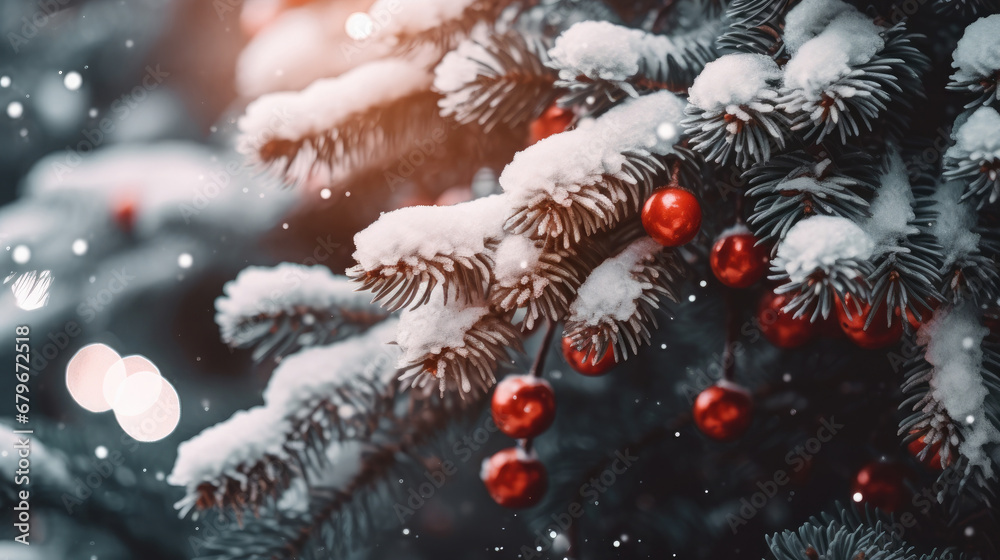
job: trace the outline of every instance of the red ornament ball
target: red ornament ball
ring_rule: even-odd
[[[491,403],[492,416],[500,431],[513,438],[530,438],[538,436],[551,425],[555,417],[556,405],[554,392],[549,383],[542,379],[529,375],[512,375],[505,378],[498,384],[494,392]]]
[[[710,255],[710,266],[717,279],[723,284],[732,288],[747,288],[759,281],[765,274],[768,264],[768,253],[765,247],[757,245],[758,240],[750,232],[740,232],[721,236],[713,245]]]
[[[562,347],[563,355],[567,363],[576,371],[584,375],[591,376],[599,376],[605,374],[617,365],[615,359],[613,350],[609,347],[605,352],[603,356],[594,363],[593,351],[588,358],[584,351],[574,348],[569,338],[565,336],[562,341]]]
[[[508,448],[498,452],[482,462],[481,477],[488,492],[495,502],[504,507],[517,509],[535,505],[544,495],[548,486],[547,472],[544,466],[538,459],[528,456],[521,448]]]
[[[126,233],[131,233],[134,227],[137,215],[137,205],[135,201],[132,197],[123,197],[115,202],[112,211],[112,219],[119,229]]]
[[[769,291],[763,295],[758,306],[757,318],[760,329],[766,338],[773,344],[781,348],[793,348],[803,345],[812,339],[817,331],[816,325],[810,322],[807,316],[795,318],[792,313],[787,313],[781,310],[791,299],[790,294],[777,294]]]
[[[939,471],[943,470],[942,461],[940,450],[942,446],[942,441],[936,441],[930,447],[921,463],[930,468]],[[927,433],[916,439],[910,441],[907,445],[908,450],[913,457],[919,459],[920,454],[927,446],[926,441]]]
[[[897,315],[893,320],[891,327],[887,325],[885,306],[884,302],[866,330],[865,326],[871,307],[870,303],[862,303],[860,313],[849,294],[844,299],[850,310],[850,316],[838,300],[835,305],[842,330],[857,346],[867,349],[877,349],[891,345],[899,341],[903,332],[902,322],[897,309]]]
[[[641,214],[641,220],[647,234],[663,246],[673,247],[685,244],[693,240],[699,231],[702,219],[702,212],[699,202],[690,191],[679,188],[668,187],[654,192],[646,201]]]
[[[734,383],[723,380],[701,392],[696,399],[693,408],[693,418],[700,431],[710,438],[720,441],[731,441],[743,435],[751,424],[753,409],[753,402],[750,393],[742,387]]]
[[[529,143],[533,144],[548,137],[565,131],[573,121],[574,117],[574,113],[568,109],[562,108],[557,105],[553,104],[545,110],[543,114],[529,124]]]
[[[873,462],[863,467],[855,476],[851,486],[852,500],[858,503],[866,503],[884,512],[890,513],[899,510],[909,502],[909,492],[904,483],[908,473],[902,465],[890,462]]]

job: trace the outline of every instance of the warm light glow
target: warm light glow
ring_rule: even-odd
[[[158,373],[143,371],[127,376],[118,386],[113,406],[116,417],[123,416],[127,417],[139,415],[151,409],[157,402],[161,395],[165,381]]]
[[[66,369],[66,384],[71,396],[82,407],[92,412],[103,412],[111,409],[111,402],[105,398],[103,389],[105,376],[110,369],[121,361],[120,356],[111,348],[106,345],[97,343],[86,346],[78,351],[68,363]]]
[[[115,411],[115,416],[121,427],[128,435],[141,442],[150,442],[162,439],[171,434],[179,423],[180,413],[180,407],[178,395],[174,387],[167,381],[157,376],[160,380],[158,397],[152,405],[140,414],[129,416],[123,415],[117,407]],[[123,386],[131,383],[128,381],[145,374],[140,373],[128,378]]]
[[[114,403],[117,396],[118,390],[121,384],[127,377],[140,372],[151,372],[160,375],[158,368],[149,360],[143,356],[139,355],[132,355],[123,358],[108,369],[103,382],[103,394],[108,403]]]

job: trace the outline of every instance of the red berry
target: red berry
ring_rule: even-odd
[[[610,347],[607,348],[604,355],[594,363],[594,354],[592,351],[589,357],[581,350],[574,348],[569,338],[564,337],[562,341],[562,349],[565,360],[574,370],[584,375],[591,376],[598,376],[606,373],[616,366],[616,362],[614,357],[614,353]]]
[[[873,462],[863,467],[856,475],[852,483],[853,501],[867,503],[886,513],[897,511],[909,501],[909,493],[904,483],[908,473],[905,468],[899,464],[887,462]]]
[[[654,192],[647,200],[642,211],[641,220],[647,234],[663,246],[673,247],[685,244],[694,239],[698,232],[701,224],[702,214],[699,202],[689,191],[679,188],[668,187]]]
[[[866,330],[865,326],[871,307],[870,303],[862,303],[860,313],[851,296],[847,295],[845,299],[846,304],[850,311],[850,316],[838,299],[835,306],[842,330],[856,345],[866,349],[874,349],[886,347],[899,341],[903,333],[902,321],[897,310],[891,326],[887,326],[886,322],[885,303],[882,304]]]
[[[724,285],[734,288],[746,288],[754,284],[764,276],[768,265],[768,253],[765,247],[757,245],[758,240],[749,232],[742,232],[722,236],[715,242],[710,255],[710,266],[717,279]]]
[[[551,425],[555,417],[556,407],[554,391],[546,380],[529,375],[511,375],[503,379],[497,386],[492,397],[491,408],[493,418],[502,433],[514,438],[530,438],[538,436]]]
[[[552,135],[563,132],[567,129],[574,119],[574,114],[571,110],[562,108],[554,104],[545,110],[545,112],[531,123],[529,129],[530,134],[529,143],[533,144]]]
[[[501,506],[511,508],[524,508],[536,504],[544,495],[548,486],[547,474],[544,465],[537,459],[529,456],[519,448],[508,448],[498,452],[482,462],[481,477],[491,497]]]
[[[701,392],[696,399],[693,408],[694,421],[702,433],[711,438],[720,441],[731,441],[743,435],[751,424],[753,409],[753,402],[750,393],[742,387],[731,382],[723,380]]]
[[[769,291],[764,294],[759,303],[757,317],[760,328],[766,338],[773,344],[781,348],[792,348],[800,346],[812,339],[817,331],[816,326],[809,321],[808,317],[803,316],[796,318],[791,313],[787,313],[781,310],[791,299],[790,294],[776,294]]]

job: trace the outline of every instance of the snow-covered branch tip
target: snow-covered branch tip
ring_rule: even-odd
[[[1000,105],[1000,40],[1000,14],[994,14],[977,20],[967,27],[954,52],[952,66],[956,69],[947,88],[953,91],[968,92],[978,96],[967,104],[965,108],[973,108],[988,105]]]
[[[784,69],[784,85],[778,106],[790,116],[792,130],[803,131],[805,139],[819,143],[832,134],[845,144],[847,139],[872,130],[891,102],[900,103],[911,95],[920,95],[920,74],[929,66],[929,59],[912,45],[904,21],[885,29],[852,6],[838,0],[804,0],[789,11],[784,32],[784,43],[791,57]],[[893,110],[906,107],[904,103]]]
[[[400,53],[425,45],[431,45],[442,53],[452,50],[456,45],[470,33],[477,23],[495,21],[507,7],[515,4],[514,0],[408,0],[401,2],[397,0],[377,0],[368,11],[373,14],[388,14],[387,20],[370,39],[388,45]]]
[[[252,102],[238,122],[241,133],[239,148],[251,162],[274,171],[293,184],[303,184],[315,176],[333,182],[352,172],[393,159],[413,148],[413,138],[427,138],[435,127],[445,126],[437,110],[438,94],[430,91],[432,75],[425,65],[411,60],[385,59],[358,66],[338,77],[318,80],[300,92],[284,92],[265,95]]]
[[[520,126],[541,114],[555,99],[559,92],[555,87],[556,73],[544,64],[549,60],[544,46],[536,39],[511,30],[503,31],[484,24],[476,27],[469,38],[461,42],[454,51],[448,52],[435,70],[434,89],[445,96],[439,102],[441,114],[463,124],[476,122],[488,133],[499,124],[512,128]],[[499,99],[503,99],[504,103],[495,103]]]
[[[502,226],[509,214],[508,199],[503,195],[495,195],[451,206],[424,206],[405,208],[386,213],[368,227],[355,235],[356,250],[353,255],[358,264],[348,269],[347,275],[361,285],[361,289],[373,292],[373,299],[392,311],[407,307],[417,307],[428,303],[435,292],[444,299],[468,302],[485,297],[491,277],[492,250],[503,236]]]
[[[943,174],[945,179],[963,181],[968,185],[962,200],[971,199],[981,209],[987,202],[993,204],[1000,200],[1000,113],[992,107],[980,107],[964,122],[958,126],[953,134],[956,143],[945,153],[945,170]]]
[[[429,397],[436,390],[442,397],[446,391],[456,391],[464,400],[466,393],[475,396],[485,394],[496,382],[496,373],[504,361],[508,359],[508,348],[521,351],[521,335],[510,321],[510,314],[498,313],[485,304],[455,302],[447,305],[439,292],[425,305],[402,313],[396,341],[402,350],[397,367],[404,371],[399,380]]]
[[[958,465],[966,479],[982,487],[986,479],[995,478],[996,461],[991,455],[1000,441],[999,401],[996,387],[1000,387],[1000,350],[995,342],[986,341],[990,329],[981,324],[980,314],[974,304],[964,303],[956,307],[942,306],[919,331],[917,341],[924,351],[907,364],[906,381],[902,387],[909,397],[900,407],[910,407],[913,414],[901,422],[900,433],[908,440],[923,438],[924,451],[940,453],[941,469]]]
[[[683,114],[684,102],[670,92],[658,92],[622,103],[594,121],[583,121],[576,129],[551,136],[518,153],[501,174],[500,181],[514,211],[504,227],[510,232],[538,238],[551,238],[564,248],[569,248],[586,236],[613,227],[628,215],[636,212],[667,171],[666,156],[681,157],[682,152],[674,147],[680,136],[679,124]]]
[[[286,263],[273,267],[250,267],[241,271],[237,278],[224,286],[224,295],[216,300],[216,321],[220,328],[223,341],[234,347],[254,347],[253,358],[259,361],[270,355],[277,359],[305,347],[325,345],[362,332],[387,317],[388,313],[370,302],[369,296],[355,292],[355,286],[347,277],[334,275],[324,266],[309,267],[295,264]]]
[[[690,89],[689,104],[686,108],[687,118],[682,122],[691,138],[692,149],[702,153],[706,159],[724,165],[734,162],[743,168],[770,160],[772,148],[783,149],[787,132],[788,123],[783,113],[776,109],[782,73],[776,62],[768,56],[757,54],[729,54],[709,63],[697,78]]]
[[[558,322],[562,320],[587,273],[594,266],[587,262],[590,251],[571,252],[567,250],[543,248],[541,242],[517,235],[509,235],[498,245],[495,256],[494,282],[490,289],[490,303],[505,312],[513,312],[521,307],[527,311],[521,324],[522,330],[531,330],[538,321],[545,318]]]
[[[944,255],[941,271],[944,278],[943,293],[945,300],[955,303],[968,299],[988,306],[1000,298],[1000,271],[996,262],[983,248],[985,243],[982,235],[990,233],[976,228],[977,212],[971,204],[960,202],[966,185],[956,180],[939,185],[933,196],[934,218],[932,232]]]
[[[565,334],[575,348],[585,352],[586,359],[596,364],[612,346],[616,361],[624,361],[632,354],[637,354],[641,345],[649,344],[651,330],[657,327],[656,312],[666,300],[678,302],[677,284],[682,273],[681,261],[672,251],[661,246],[649,237],[643,237],[631,243],[617,255],[606,260],[593,270],[578,291],[578,295],[572,304],[565,325]]]
[[[583,108],[586,114],[600,113],[627,97],[636,97],[657,90],[668,90],[682,94],[705,64],[717,57],[713,43],[722,26],[720,19],[707,19],[691,30],[681,31],[669,36],[653,34],[603,21],[583,21],[575,24],[559,36],[549,54],[551,58],[550,66],[559,72],[557,86],[569,90],[561,102]]]
[[[774,292],[795,294],[783,310],[796,316],[808,315],[811,321],[829,317],[838,299],[847,308],[848,295],[854,303],[853,314],[860,311],[860,303],[869,301],[867,286],[864,281],[872,270],[869,260],[875,248],[874,242],[862,228],[848,219],[829,216],[815,216],[795,224],[778,246],[776,257],[773,261],[770,279],[783,282]]]
[[[236,414],[228,420],[209,428],[180,446],[176,463],[168,480],[171,484],[185,487],[187,494],[177,505],[183,515],[193,509],[232,508],[238,511],[273,506],[294,479],[315,477],[327,465],[326,452],[331,442],[365,438],[377,428],[395,394],[397,348],[388,344],[395,334],[397,321],[389,320],[363,334],[327,347],[306,349],[285,359],[276,370],[264,394],[264,405]]]

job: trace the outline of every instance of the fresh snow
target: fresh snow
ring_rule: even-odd
[[[818,35],[837,17],[844,13],[858,11],[852,6],[839,0],[803,0],[794,6],[786,15],[782,41],[790,53],[795,54],[801,46]]]
[[[691,34],[670,36],[653,34],[603,21],[583,21],[575,24],[558,37],[553,48],[549,50],[550,65],[559,72],[560,79],[573,80],[582,75],[591,79],[621,82],[639,73],[642,61],[656,62],[663,61],[672,56],[677,60],[684,60],[684,50],[688,45],[697,41],[704,42],[705,36],[716,37],[718,32],[717,23],[713,21],[697,29]]]
[[[534,241],[526,237],[518,235],[507,235],[497,248],[494,258],[495,263],[493,272],[496,281],[501,285],[512,286],[520,283],[523,277],[535,272],[539,259],[543,253],[542,249],[538,247]]]
[[[399,353],[398,348],[390,344],[397,335],[398,320],[390,319],[372,328],[363,335],[352,337],[329,346],[304,349],[283,359],[273,375],[264,393],[264,399],[267,406],[276,410],[286,417],[307,412],[311,404],[334,393],[338,387],[349,386],[353,380],[365,380],[366,384],[373,382],[387,386],[395,376],[395,362]]]
[[[299,92],[283,92],[264,95],[251,103],[239,121],[242,151],[255,151],[272,139],[299,140],[333,129],[350,116],[381,105],[385,105],[416,92],[429,89],[433,75],[422,65],[404,59],[384,59],[361,65],[338,77],[318,80]]]
[[[785,85],[789,88],[803,90],[809,98],[818,98],[824,89],[851,72],[852,68],[870,61],[874,55],[884,47],[884,41],[880,34],[882,29],[866,16],[853,8],[842,12],[829,23],[823,31],[800,46],[785,67]]]
[[[793,282],[802,282],[812,273],[818,269],[829,271],[835,263],[843,259],[868,259],[872,253],[874,246],[872,239],[855,223],[845,218],[828,216],[814,216],[799,222],[792,227],[778,246],[776,263],[783,268]]]
[[[635,278],[634,272],[640,265],[660,252],[664,248],[650,238],[644,237],[633,242],[617,255],[606,260],[594,269],[580,288],[576,299],[571,306],[568,320],[594,326],[610,321],[626,321],[634,315],[644,290],[651,286]]]
[[[862,226],[875,245],[873,256],[891,250],[901,239],[918,231],[910,222],[915,218],[912,206],[914,200],[905,165],[897,153],[893,153],[886,171],[881,175],[877,195],[870,207],[871,216]]]
[[[958,81],[966,81],[993,76],[1000,67],[1000,14],[995,14],[978,19],[967,27],[953,54],[953,65],[957,70],[952,78]]]
[[[370,304],[370,295],[356,291],[356,285],[346,277],[334,275],[324,266],[318,265],[310,267],[291,263],[283,263],[273,267],[249,267],[240,272],[236,278],[224,286],[224,295],[216,300],[216,322],[224,332],[237,328],[249,318],[258,315],[272,315],[282,312],[291,312],[303,307],[321,312],[333,313],[336,309],[377,311],[378,307]]]
[[[709,111],[736,106],[729,112],[734,113],[739,106],[748,105],[760,98],[773,98],[778,96],[773,84],[781,80],[782,72],[775,61],[769,56],[757,54],[730,54],[708,63],[695,80],[689,91],[689,103],[703,110]],[[773,109],[769,104],[753,108],[767,112]]]
[[[481,42],[487,39],[489,27],[483,23],[474,27],[469,38],[460,42],[456,49],[447,53],[435,69],[435,75],[433,84],[436,91],[446,94],[450,94],[461,90],[471,83],[475,82],[481,71],[487,64],[492,65],[496,62],[495,56],[482,46]],[[453,98],[452,102],[458,104],[468,100],[464,98],[460,99]]]
[[[356,380],[368,383],[374,382],[389,383],[395,376],[394,360],[398,350],[388,344],[395,335],[397,320],[388,320],[363,334],[327,347],[309,348],[284,359],[273,375],[264,394],[265,405],[236,413],[228,420],[210,427],[195,437],[179,445],[177,461],[167,482],[193,490],[201,482],[219,481],[223,476],[239,480],[244,478],[236,467],[257,463],[267,455],[286,461],[290,456],[285,448],[295,415],[306,411],[309,404]]]
[[[993,477],[992,462],[985,448],[1000,442],[1000,432],[990,423],[985,404],[988,392],[982,376],[983,356],[981,343],[990,330],[980,324],[975,308],[969,304],[955,309],[943,307],[937,311],[931,321],[918,332],[918,342],[927,345],[925,358],[934,368],[930,383],[933,397],[944,406],[949,415],[955,422],[965,427],[959,452],[968,459],[971,465],[982,467],[985,477]]]
[[[976,251],[978,247],[980,236],[972,231],[977,221],[977,214],[971,205],[961,202],[961,198],[966,186],[960,181],[952,181],[939,186],[934,195],[934,209],[937,215],[933,223],[932,231],[938,242],[942,247],[942,254],[946,257],[942,267],[948,270],[956,261],[960,261]]]
[[[958,159],[965,159],[995,161],[1000,159],[1000,113],[990,107],[980,107],[953,133],[956,143],[947,151],[946,155]]]
[[[659,92],[626,102],[612,109],[596,120],[583,120],[576,129],[551,136],[516,154],[500,175],[500,182],[505,192],[512,197],[515,206],[531,204],[547,198],[568,206],[570,194],[580,191],[582,187],[602,182],[605,175],[626,179],[623,169],[625,152],[666,155],[672,152],[683,115],[684,102],[672,93]],[[674,131],[669,134],[662,134],[667,129]]]
[[[356,250],[352,255],[365,271],[394,266],[400,263],[420,269],[437,256],[456,257],[471,257],[485,252],[487,240],[499,240],[503,235],[503,224],[509,216],[509,207],[505,195],[494,195],[450,206],[418,206],[399,209],[382,215],[377,221],[354,236]]]
[[[403,367],[421,360],[431,355],[440,355],[445,348],[458,349],[466,347],[465,335],[478,321],[490,313],[489,307],[484,305],[466,304],[460,301],[450,301],[446,304],[439,288],[426,304],[414,309],[404,311],[400,316],[398,329],[395,340],[403,351],[398,360],[398,367]]]
[[[174,468],[167,480],[172,485],[185,486],[192,491],[199,483],[217,481],[225,475],[240,480],[236,467],[256,463],[268,454],[282,460],[289,458],[284,446],[291,427],[289,421],[283,418],[278,410],[263,406],[258,406],[245,411],[238,411],[229,419],[208,428],[193,438],[180,444]]]

